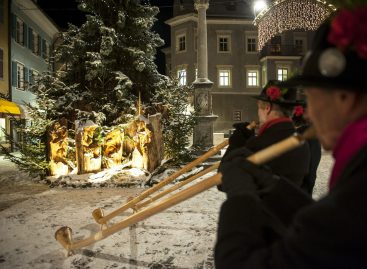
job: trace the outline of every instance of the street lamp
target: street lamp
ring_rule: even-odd
[[[267,4],[266,1],[262,0],[256,0],[254,3],[254,12],[255,18],[257,14],[263,10],[267,8]]]

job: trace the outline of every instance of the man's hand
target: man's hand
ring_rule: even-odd
[[[247,140],[251,137],[255,135],[254,128],[255,126],[256,128],[256,123],[252,122],[252,123],[245,122],[243,123],[237,123],[233,125],[235,129],[233,133],[230,137],[229,139],[229,143],[230,147],[236,148],[244,146]]]
[[[246,193],[258,194],[259,192],[271,187],[278,181],[279,177],[273,175],[269,170],[264,167],[255,165],[247,160],[247,157],[253,153],[246,148],[242,147],[234,150],[222,159],[218,171],[222,173],[222,184],[220,188],[222,191],[226,192],[228,197],[232,197]]]

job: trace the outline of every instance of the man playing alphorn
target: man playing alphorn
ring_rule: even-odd
[[[217,243],[215,249],[215,261],[217,269],[228,268],[277,268],[281,269],[308,268],[367,268],[366,256],[367,250],[367,196],[364,192],[367,188],[367,85],[366,81],[367,59],[367,4],[351,9],[341,9],[335,15],[320,26],[316,33],[311,52],[305,58],[305,62],[301,74],[287,81],[284,87],[303,86],[308,100],[308,117],[315,128],[322,146],[327,150],[331,150],[335,161],[329,181],[329,193],[323,198],[317,201],[308,200],[304,195],[284,179],[279,179],[246,161],[246,157],[236,154],[223,161],[221,166],[222,178],[222,188],[227,194],[228,199],[222,206],[219,219]],[[274,211],[269,203],[266,207],[262,201],[263,197],[272,192],[278,192],[288,196],[292,195],[292,199],[278,199],[277,204],[283,208],[289,221],[286,225],[280,219],[279,212]]]

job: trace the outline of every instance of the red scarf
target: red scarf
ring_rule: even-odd
[[[367,145],[367,115],[359,120],[347,126],[344,130],[335,147],[333,151],[333,156],[335,161],[331,176],[329,183],[329,190],[333,187],[337,181],[345,167],[352,158],[363,146]]]
[[[278,118],[271,120],[270,120],[264,123],[261,127],[258,132],[258,136],[259,136],[268,128],[278,123],[285,122],[292,122],[292,120],[288,117],[280,117],[282,118]]]

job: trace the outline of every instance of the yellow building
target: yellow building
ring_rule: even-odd
[[[8,0],[0,0],[0,93],[4,95],[9,95],[9,11]]]

